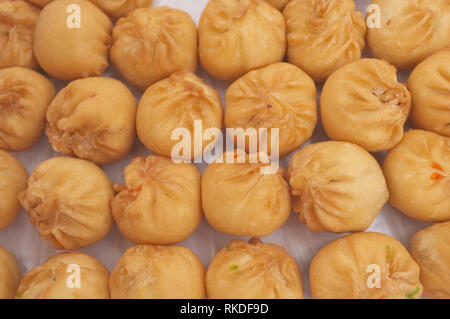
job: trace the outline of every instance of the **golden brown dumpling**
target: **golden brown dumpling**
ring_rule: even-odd
[[[450,48],[434,54],[419,64],[411,74],[408,83],[408,87],[411,93],[412,99],[411,119],[414,126],[418,128],[432,131],[436,133],[450,137]]]
[[[100,165],[109,163],[119,160],[129,152],[135,140],[135,123],[137,104],[134,96],[127,86],[115,79],[94,77],[74,81],[60,91],[58,93],[49,106],[46,114],[47,120],[46,133],[54,150],[61,153],[72,155],[89,160]]]
[[[138,108],[136,122],[138,135],[143,144],[154,153],[168,157],[172,157],[174,146],[180,142],[171,138],[174,131],[179,128],[185,128],[190,132],[191,142],[191,150],[190,154],[175,152],[174,156],[189,160],[202,155],[202,151],[213,142],[202,139],[202,147],[195,147],[194,120],[201,120],[202,134],[209,128],[221,129],[222,125],[223,111],[219,95],[216,90],[206,84],[194,74],[187,71],[181,71],[173,74],[168,78],[158,82],[148,88],[142,97]]]
[[[402,244],[392,237],[379,233],[354,233],[337,239],[320,249],[313,259],[310,265],[310,284],[313,298],[322,299],[406,299],[421,298],[422,286],[420,282],[420,269],[407,250]]]
[[[248,73],[232,84],[227,90],[226,97],[225,124],[227,128],[253,128],[257,130],[261,128],[268,128],[268,133],[263,144],[267,145],[270,152],[271,138],[270,128],[279,128],[279,154],[282,158],[304,143],[311,137],[317,121],[317,101],[315,84],[310,77],[296,66],[286,63],[277,63]],[[247,143],[247,151],[249,151]]]
[[[142,8],[150,6],[154,0],[89,0],[100,8],[113,19],[117,19],[121,17],[126,15],[133,10],[138,8]]]
[[[269,243],[265,244],[258,240],[253,239],[248,243],[238,240],[233,240],[224,248],[220,250],[210,263],[206,277],[207,296],[212,299],[303,299],[303,292],[301,275],[300,270],[295,260],[287,253],[283,247],[278,245]]]
[[[87,0],[58,0],[50,3],[43,8],[36,24],[34,39],[34,52],[39,65],[50,75],[62,81],[71,81],[80,78],[102,75],[108,65],[108,51],[110,47],[112,24],[109,18],[97,7]],[[77,11],[68,11],[71,5],[79,6],[80,25],[72,24],[76,19],[71,20],[71,15],[76,15]]]
[[[285,29],[285,23],[282,14],[272,6],[261,0],[210,0],[202,14],[199,27],[199,53],[202,64],[208,73],[221,80],[232,81],[252,70],[280,61],[284,58],[286,46]]]
[[[35,267],[24,276],[17,291],[16,299],[109,299],[108,282],[109,272],[105,266],[98,260],[86,254],[79,252],[64,252],[56,255],[50,258],[42,265]]]
[[[43,162],[35,168],[28,181],[28,189],[19,195],[22,205],[27,211],[31,222],[38,230],[43,240],[49,240],[55,249],[75,250],[92,244],[103,238],[110,230],[112,223],[112,217],[110,212],[109,203],[113,196],[112,186],[108,178],[102,170],[94,164],[84,160],[67,157],[55,157]]]
[[[187,163],[176,164],[170,159],[158,156],[150,156],[146,158],[140,157],[132,160],[125,170],[125,185],[115,185],[115,189],[118,194],[114,198],[111,203],[112,214],[121,232],[128,240],[141,244],[173,244],[184,240],[192,234],[201,222],[202,216],[200,185],[200,172],[193,164]]]
[[[383,164],[383,168],[390,194],[390,203],[408,216],[419,220],[433,222],[450,221],[450,138],[430,132],[418,130],[412,130],[407,132],[399,145],[389,152]]]
[[[150,6],[153,0],[89,0],[101,9],[108,15],[113,19],[117,19],[128,14],[131,11],[137,8],[141,8]],[[29,2],[42,7],[55,0],[26,0]]]
[[[231,152],[226,153],[212,164],[208,166],[202,177],[202,206],[208,222],[218,231],[237,236],[248,236],[263,237],[275,231],[285,223],[291,213],[291,200],[288,185],[285,179],[286,172],[280,165],[273,174],[263,174],[262,169],[268,166],[260,161],[253,163],[246,153],[244,157],[238,152]],[[233,163],[228,162],[227,158],[234,158]]]
[[[52,1],[55,1],[53,0],[27,0],[28,2],[38,6],[41,7],[43,7]]]
[[[385,179],[381,168],[375,158],[361,147],[351,143],[330,141],[315,144],[311,144],[296,152],[291,159],[289,167],[289,180],[293,197],[293,210],[299,214],[299,219],[307,225],[310,230],[315,231],[348,232],[362,231],[368,228],[388,200],[389,196]]]
[[[37,64],[33,52],[33,33],[39,14],[39,10],[36,6],[31,5],[24,1],[20,0],[13,1],[9,0],[0,0],[0,68],[16,66],[31,68],[37,68]]]
[[[413,257],[419,265],[421,269],[421,281],[424,287],[424,296],[428,298],[450,299],[450,221],[445,223],[436,224],[418,231],[413,237],[411,241],[411,253]]]
[[[411,68],[423,60],[428,56],[439,50],[450,46],[450,2],[447,0],[430,0],[426,1],[418,0],[372,0],[370,4],[379,5],[381,16],[381,24],[380,28],[369,28],[367,40],[372,53],[378,58],[383,59],[393,64],[399,68]]]
[[[113,45],[110,52],[111,60],[122,75],[129,82],[143,91],[152,84],[169,76],[173,73],[185,69],[195,73],[197,66],[197,28],[191,17],[184,11],[163,6],[158,7],[137,9],[118,21],[113,30]]]
[[[290,0],[265,0],[265,2],[266,2],[273,6],[279,10],[281,10],[287,5]]]
[[[153,0],[89,0],[101,9],[108,15],[113,19],[117,19],[121,17],[126,15],[133,10],[139,8],[147,7],[152,4]],[[36,5],[43,7],[49,3],[56,0],[26,0],[29,2]]]
[[[411,102],[410,94],[405,85],[397,82],[396,68],[384,61],[375,59],[361,59],[338,69],[328,79],[323,88],[321,98],[321,117],[324,128],[328,136],[334,140],[350,142],[360,145],[370,152],[376,152],[390,149],[399,143],[403,136],[404,125],[409,113]]]
[[[26,189],[27,185],[27,179],[28,175],[26,170],[20,162],[16,158],[4,151],[0,149],[0,230],[5,228],[11,224],[14,221],[21,209],[21,206],[18,198],[18,194]]]
[[[4,248],[0,245],[0,299],[13,299],[15,296],[17,288],[19,285],[22,275],[21,271],[15,257]]]
[[[10,68],[0,69],[0,149],[12,151],[22,151],[31,147],[38,139],[42,135],[45,124],[45,114],[50,103],[55,93],[55,89],[51,81],[42,75],[32,70],[20,67],[12,67]]]
[[[201,299],[205,298],[205,270],[203,264],[193,252],[188,248],[180,246],[164,246],[140,245],[128,248],[124,254],[118,261],[113,271],[109,280],[109,286],[112,299]]]
[[[353,0],[291,0],[283,12],[286,20],[287,30],[288,52],[289,61],[298,66],[312,77],[315,81],[322,82],[334,71],[340,67],[353,61],[360,59],[365,43],[366,24],[362,13],[355,10],[355,4]]]

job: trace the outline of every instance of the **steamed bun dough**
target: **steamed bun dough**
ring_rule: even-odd
[[[37,64],[33,52],[33,34],[36,22],[40,12],[38,8],[24,1],[20,0],[13,1],[9,0],[0,0],[0,68],[15,66],[19,66],[23,67],[37,69]]]
[[[410,250],[413,257],[419,265],[421,269],[421,281],[424,287],[424,297],[431,298],[450,299],[450,221],[445,223],[435,224],[419,231],[412,237]]]
[[[426,1],[418,0],[372,0],[371,4],[379,5],[381,13],[381,28],[369,28],[367,37],[368,45],[374,56],[387,61],[399,68],[411,68],[423,60],[428,56],[439,50],[450,46],[450,2],[447,0],[430,0]]]
[[[207,129],[214,128],[220,132],[222,125],[223,111],[221,102],[218,92],[213,88],[207,85],[193,73],[183,70],[173,74],[168,78],[155,83],[147,89],[141,99],[137,112],[136,124],[138,137],[146,147],[154,153],[168,157],[172,157],[172,151],[174,157],[190,160],[201,156],[215,140],[207,140],[202,138],[202,145],[195,145],[194,121],[199,120],[202,126],[202,137]],[[189,130],[191,148],[190,155],[181,150],[177,153],[175,146],[181,141],[181,137],[172,139],[172,135],[179,127]]]
[[[348,232],[362,231],[368,228],[388,200],[389,194],[383,172],[375,158],[361,147],[351,143],[330,141],[315,144],[311,144],[296,152],[291,159],[289,167],[289,180],[293,197],[293,210],[299,214],[299,219],[307,225],[310,230],[315,231]]]
[[[248,155],[242,156],[236,152],[230,152],[226,153],[220,158],[207,167],[202,177],[202,205],[206,218],[213,228],[221,232],[237,236],[248,236],[263,237],[270,234],[282,226],[289,217],[291,210],[291,200],[288,185],[285,179],[285,170],[280,166],[274,174],[264,174],[260,170],[268,165],[260,162],[252,163]],[[234,163],[227,162],[226,157],[234,158]]]
[[[4,248],[0,245],[0,299],[12,299],[15,297],[16,291],[22,277],[22,274],[18,264],[14,256]]]
[[[422,291],[422,286],[420,280],[420,268],[410,255],[408,251],[402,244],[392,237],[379,233],[363,232],[342,237],[331,242],[319,250],[310,263],[310,281],[312,296],[317,299],[391,299],[420,298]],[[376,280],[377,272],[379,268],[379,288]]]
[[[205,298],[205,269],[202,263],[196,255],[188,248],[180,246],[165,246],[139,245],[128,248],[124,254],[118,261],[109,279],[109,286],[112,299],[201,299]]]
[[[114,185],[117,193],[111,203],[111,208],[113,216],[121,232],[128,240],[141,244],[173,244],[184,240],[194,232],[200,223],[202,218],[200,183],[200,173],[194,165],[189,163],[176,164],[170,159],[158,156],[150,156],[146,158],[141,157],[133,159],[125,170],[125,185]]]
[[[286,20],[287,29],[288,57],[290,62],[298,66],[312,77],[315,81],[322,82],[335,70],[344,65],[359,59],[365,44],[366,24],[362,13],[357,11],[353,0],[293,0],[288,3],[283,13]]]
[[[262,145],[267,145],[271,153],[271,128],[279,128],[279,154],[282,158],[307,141],[311,136],[317,122],[317,104],[315,84],[310,77],[296,66],[286,63],[276,63],[257,70],[251,71],[233,83],[228,89],[226,93],[225,124],[227,128],[242,128],[246,130],[250,128],[260,129],[267,128],[268,132]],[[247,152],[249,152],[249,146],[247,142]]]
[[[238,240],[233,240],[224,248],[220,250],[210,263],[206,277],[207,296],[212,299],[303,299],[303,292],[301,275],[300,270],[295,260],[287,253],[283,247],[278,245],[269,243],[265,244],[258,240],[253,239],[248,243]]]
[[[405,214],[415,219],[432,222],[450,221],[450,138],[430,132],[419,130],[412,130],[407,132],[399,145],[389,152],[383,164],[383,168],[390,194],[390,203]]]
[[[411,96],[405,85],[397,82],[396,68],[382,60],[372,59],[362,59],[345,65],[330,75],[323,88],[321,96],[321,115],[323,126],[330,139],[358,144],[370,152],[376,152],[390,149],[399,143],[403,136],[404,125],[409,114],[411,103]]]
[[[108,282],[109,272],[105,266],[98,260],[86,254],[79,252],[64,252],[56,255],[50,258],[42,265],[35,267],[24,276],[17,291],[16,299],[109,299]],[[76,275],[80,275],[79,280],[80,288],[77,287]],[[79,273],[78,271],[73,269],[79,269]]]
[[[261,0],[210,0],[202,14],[199,26],[199,53],[202,64],[208,73],[221,80],[232,81],[252,70],[283,60],[286,48],[285,25],[283,15],[275,8]]]
[[[55,249],[75,250],[95,243],[104,237],[110,231],[112,220],[109,204],[113,196],[112,185],[104,172],[93,163],[79,159],[67,157],[55,157],[43,162],[35,168],[28,180],[28,189],[19,195],[22,205],[28,213],[31,222],[38,230],[41,238],[49,241]]]
[[[16,158],[4,151],[0,149],[0,230],[5,228],[13,222],[19,213],[22,207],[18,198],[18,194],[26,189],[27,185],[27,179],[28,175],[26,170],[24,167]]]
[[[102,75],[108,65],[108,51],[110,46],[112,25],[110,20],[98,7],[86,0],[58,0],[50,3],[43,8],[36,24],[34,39],[34,52],[39,65],[50,75],[62,81],[71,81],[80,78]],[[70,5],[78,5],[80,9],[80,28],[71,28],[67,25],[73,12],[66,12]]]
[[[410,75],[408,82],[408,87],[411,93],[412,99],[411,119],[414,127],[421,129],[432,131],[445,136],[450,137],[450,48],[434,54],[419,64]]]
[[[51,81],[41,74],[29,69],[18,67],[12,67],[10,68],[0,69],[0,149],[19,152],[30,148],[42,135],[45,125],[45,114],[50,103],[55,93],[55,89]]]
[[[142,90],[147,89],[151,84],[168,77],[173,73],[184,69],[193,72],[197,70],[197,27],[187,12],[163,6],[149,8],[137,9],[118,21],[113,30],[113,44],[110,51],[110,58],[117,69],[127,81]]]
[[[58,152],[89,160],[100,165],[109,163],[119,160],[129,152],[135,140],[135,123],[137,104],[134,96],[127,86],[115,79],[94,77],[74,81],[60,91],[58,93],[49,106],[46,114],[47,120],[46,133],[54,150]]]

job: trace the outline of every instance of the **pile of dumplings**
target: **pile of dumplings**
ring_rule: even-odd
[[[303,232],[336,234],[336,239],[317,250],[309,265],[309,285],[313,299],[414,299],[423,297],[450,299],[450,2],[446,0],[371,0],[381,11],[379,27],[369,27],[353,0],[208,0],[198,24],[183,10],[152,4],[153,0],[0,0],[0,232],[12,224],[23,208],[41,239],[60,252],[23,274],[23,261],[0,245],[0,298],[62,299],[160,299],[304,299],[302,272],[296,259],[281,245],[261,240],[289,223],[306,225],[295,229]],[[278,129],[280,164],[272,175],[262,171],[272,164],[255,155],[255,149],[227,149],[201,171],[195,161],[220,140],[216,137],[198,142],[195,122],[202,122],[202,135],[211,130],[226,132],[223,128]],[[409,218],[429,224],[414,234],[407,247],[392,236],[368,230],[387,203]],[[179,245],[197,231],[204,217],[213,230],[236,237],[218,251],[207,267],[190,248]],[[114,224],[130,243],[112,270],[93,257],[79,250],[105,240]],[[20,161],[45,133],[54,155],[28,171]],[[191,149],[183,150],[176,162],[173,151],[177,143],[172,136],[179,127],[190,132]],[[115,162],[123,177],[119,183],[112,182],[103,168]],[[71,266],[77,265],[82,285],[71,284]],[[412,71],[406,84],[398,81],[398,70]],[[128,162],[130,152],[138,146],[145,150]],[[6,247],[20,238],[19,234],[0,243]],[[216,87],[217,83],[228,88],[222,97]],[[258,135],[258,146],[272,137]],[[378,278],[371,282],[371,269],[377,269]],[[218,81],[199,77],[207,73]],[[292,211],[299,221],[290,218]]]

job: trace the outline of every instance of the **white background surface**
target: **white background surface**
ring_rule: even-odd
[[[261,240],[265,242],[272,242],[282,245],[297,261],[301,269],[303,277],[303,284],[306,298],[311,298],[308,278],[309,264],[312,258],[321,247],[332,240],[345,234],[313,233],[292,214],[287,223],[281,229]],[[19,216],[13,224],[0,232],[0,244],[15,255],[24,273],[32,268],[45,262],[45,260],[59,252],[52,248],[49,242],[41,240],[37,231],[29,222],[26,212],[22,210]],[[412,235],[427,224],[410,219],[387,204],[368,230],[380,232],[393,236],[407,246]],[[200,257],[206,267],[219,249],[223,248],[230,240],[236,237],[219,233],[209,226],[204,219],[202,224],[190,238],[181,244],[189,247]],[[115,225],[108,236],[96,244],[80,250],[97,258],[105,264],[111,272],[117,260],[132,243],[125,240]],[[30,174],[40,162],[60,154],[53,152],[45,134],[34,147],[27,151],[14,154],[25,166]],[[132,151],[126,158],[117,163],[102,167],[114,183],[123,183],[123,170],[133,157],[150,155],[150,152],[137,140]],[[197,23],[208,0],[155,0],[153,6],[165,5],[187,11]],[[218,89],[223,99],[228,84],[214,79],[206,73],[203,69],[199,68],[197,74],[205,79],[207,83]],[[310,142],[316,142],[328,139],[319,124]],[[359,10],[365,13],[369,0],[355,0]],[[112,66],[105,75],[120,78]],[[399,79],[405,82],[407,78],[407,72],[403,72]],[[385,154],[375,154],[381,164]],[[282,165],[287,168],[289,157],[281,161]],[[55,82],[59,90],[65,84]],[[141,93],[134,90],[138,99]],[[200,170],[204,170],[204,165],[199,165]],[[249,238],[240,238],[246,240]]]

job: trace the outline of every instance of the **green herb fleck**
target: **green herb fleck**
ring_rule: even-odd
[[[391,247],[388,245],[386,245],[387,257],[387,261],[390,262],[391,258]]]
[[[413,299],[414,296],[420,291],[420,287],[415,287],[417,288],[413,291],[407,294],[406,297],[409,299]]]
[[[19,299],[22,295],[22,293],[18,291],[16,293],[16,297],[19,297]]]
[[[230,270],[237,270],[238,269],[238,265],[234,264],[230,266]]]
[[[230,246],[227,246],[225,247],[228,252],[230,250]]]

